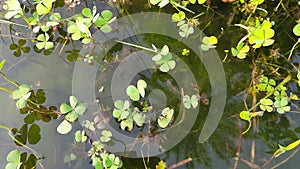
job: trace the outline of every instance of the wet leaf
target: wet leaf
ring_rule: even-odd
[[[66,134],[70,132],[72,128],[72,126],[67,120],[63,120],[61,124],[57,127],[57,132],[61,134]]]

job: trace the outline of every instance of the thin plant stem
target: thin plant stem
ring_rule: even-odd
[[[152,52],[157,53],[154,49],[147,48],[145,47],[130,43],[117,40],[116,41],[116,42],[124,44],[130,46],[134,47],[148,51]]]
[[[292,55],[294,50],[299,43],[300,41],[298,40],[293,46],[289,54],[288,59],[289,61]]]
[[[3,72],[0,72],[0,73],[6,81],[14,85],[19,88],[19,84],[17,84],[17,83],[13,81],[8,78],[7,77]]]
[[[14,92],[11,90],[0,86],[0,90],[10,93]]]
[[[5,129],[9,131],[10,131],[12,130],[13,129],[7,126],[1,125],[0,123],[0,128]]]

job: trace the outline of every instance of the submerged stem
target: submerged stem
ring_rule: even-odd
[[[152,52],[157,53],[154,49],[147,48],[145,47],[130,43],[122,41],[116,40],[116,42],[124,44],[130,46],[134,47],[148,51]]]
[[[19,85],[17,83],[13,81],[8,78],[7,77],[3,72],[0,72],[0,73],[6,81],[14,85],[19,88]]]

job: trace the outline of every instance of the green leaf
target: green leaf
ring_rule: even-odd
[[[72,111],[68,113],[65,117],[65,119],[69,121],[69,122],[73,122],[78,119],[78,114],[74,111]]]
[[[248,111],[242,111],[242,113],[241,111],[239,115],[242,120],[250,121],[251,119],[250,112]]]
[[[75,141],[78,142],[86,142],[87,140],[87,135],[86,137],[85,132],[83,129],[82,131],[78,130],[77,132],[76,130],[75,137]]]
[[[300,36],[300,23],[298,23],[298,24],[294,26],[293,31],[293,32],[296,36]]]
[[[7,158],[6,158],[9,163],[13,163],[18,164],[20,163],[21,153],[19,150],[12,150],[7,156]]]
[[[165,107],[167,108],[164,108],[162,112],[160,117],[158,119],[158,125],[162,128],[166,128],[169,124],[173,118],[173,116],[174,110],[169,108],[170,107]]]
[[[111,132],[107,130],[104,130],[101,132],[102,136],[101,135],[100,140],[101,142],[105,142],[105,143],[110,141],[112,136],[112,133]]]
[[[131,131],[133,127],[133,119],[125,119],[127,120],[123,120],[120,124],[122,130],[126,130],[127,129],[129,131]]]
[[[79,103],[75,108],[74,110],[77,114],[82,115],[86,112],[86,105],[83,103]]]
[[[74,96],[70,96],[69,98],[70,104],[72,108],[75,108],[76,104],[77,106],[77,102],[78,102],[76,97]]]
[[[61,124],[57,127],[57,132],[61,134],[66,134],[70,132],[72,128],[72,126],[67,120],[63,120]]]
[[[101,16],[107,21],[108,21],[113,17],[113,13],[109,10],[104,10],[101,12]]]
[[[177,12],[179,13],[174,13],[172,16],[172,21],[178,22],[184,19],[185,19],[185,13],[182,11]]]
[[[82,15],[86,17],[90,18],[94,17],[92,15],[91,9],[87,8],[83,8],[85,9],[82,9]]]
[[[95,168],[96,169],[103,169],[103,167],[101,159],[97,157],[94,157],[92,160],[92,164]]]
[[[144,97],[145,95],[145,90],[147,86],[147,83],[143,80],[139,79],[141,80],[138,80],[137,84],[137,88],[141,96]]]
[[[146,118],[142,113],[141,113],[136,113],[133,115],[133,119],[137,125],[141,127],[141,125],[142,127],[145,122]]]
[[[112,29],[109,24],[106,24],[104,25],[99,29],[104,33],[108,33],[112,31]]]
[[[52,8],[52,0],[42,0],[38,5],[37,3],[36,10],[39,15],[44,15],[48,13],[49,13]]]
[[[198,0],[198,4],[204,4],[206,1],[207,0]]]
[[[65,103],[62,103],[60,106],[60,111],[63,115],[64,114],[68,113],[73,110],[73,108]]]
[[[138,101],[140,98],[140,94],[138,90],[135,86],[131,85],[127,87],[126,92],[128,96],[129,96],[131,100],[136,101]]]
[[[161,0],[150,0],[150,2],[153,6],[154,5],[158,4]]]

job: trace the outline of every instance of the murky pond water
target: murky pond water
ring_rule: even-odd
[[[34,47],[34,43],[22,36],[31,37],[29,30],[21,27],[13,29],[7,24],[1,24],[1,34],[0,59],[6,59],[7,63],[3,70],[7,77],[21,84],[32,84],[33,89],[43,89],[46,93],[46,106],[58,106],[63,102],[68,102],[69,95],[75,95],[80,101],[84,101],[88,107],[87,113],[74,124],[71,132],[66,135],[59,134],[56,130],[63,118],[53,119],[48,123],[40,121],[36,122],[41,128],[41,139],[36,145],[29,145],[30,149],[23,147],[18,147],[28,152],[32,149],[42,158],[40,168],[50,169],[57,168],[93,168],[91,161],[87,155],[91,143],[83,144],[75,143],[74,138],[76,129],[82,129],[80,122],[87,120],[94,120],[98,115],[113,131],[113,143],[106,148],[117,154],[122,154],[123,168],[134,169],[144,168],[145,164],[152,169],[162,159],[170,165],[189,159],[186,164],[180,165],[176,168],[234,168],[237,149],[240,149],[240,160],[238,168],[244,168],[262,166],[270,159],[277,148],[278,143],[285,144],[298,139],[300,116],[296,113],[280,115],[269,113],[258,119],[255,128],[257,132],[255,139],[255,166],[250,161],[250,157],[254,155],[250,148],[254,146],[251,134],[245,135],[240,141],[240,132],[246,127],[237,114],[244,109],[244,93],[250,84],[252,67],[251,60],[240,61],[229,58],[221,64],[225,71],[225,78],[219,88],[214,80],[219,78],[219,74],[209,77],[210,69],[218,71],[219,67],[207,67],[206,60],[200,57],[207,57],[211,54],[201,53],[201,56],[181,40],[161,34],[149,33],[140,34],[126,37],[122,40],[132,44],[136,44],[149,47],[153,44],[159,47],[168,45],[177,63],[175,74],[161,73],[144,57],[151,58],[150,54],[130,45],[110,41],[116,34],[97,34],[96,29],[92,30],[95,36],[105,37],[97,49],[91,45],[82,45],[76,42],[64,45],[60,42],[52,51],[38,52]],[[189,94],[198,94],[200,99],[199,108],[188,111],[175,111],[173,121],[175,125],[171,132],[167,133],[162,129],[150,123],[142,127],[134,126],[131,132],[122,130],[112,114],[115,99],[124,98],[126,85],[135,84],[142,78],[147,82],[146,96],[143,103],[149,103],[159,111],[167,105],[176,110],[181,110],[181,96],[183,91]],[[200,16],[201,28],[212,23],[220,23],[204,30],[205,34],[222,33],[219,38],[219,43],[214,55],[222,61],[225,55],[223,50],[231,47],[234,40],[238,42],[237,36],[230,36],[235,33],[227,24],[226,32],[222,30],[229,18],[230,12],[228,4],[221,5],[217,2],[213,3],[216,9],[225,9],[221,12],[214,15]],[[221,117],[220,122],[216,119],[217,128],[209,138],[204,143],[199,142],[199,137],[209,115],[211,106],[218,94],[217,89],[221,94],[226,83],[226,98],[225,107]],[[16,107],[11,95],[0,90],[0,101],[1,125],[19,128],[24,124],[24,116]],[[7,130],[0,130],[0,168],[4,168],[7,162],[5,157],[16,145]],[[128,13],[154,11],[144,2],[137,1],[123,4]],[[81,61],[71,62],[83,48],[84,52],[93,49],[94,58],[93,65]],[[297,168],[299,153],[297,153],[286,163],[282,164],[279,168]],[[68,12],[66,6],[56,8],[62,11],[62,15],[69,16],[84,8],[80,5]],[[105,3],[96,2],[99,9],[112,9],[115,14],[125,15],[125,11],[119,11]],[[65,155],[73,152],[77,153],[77,159],[68,163],[64,162]],[[287,157],[280,157],[271,160],[269,166],[273,166],[281,162]],[[99,139],[100,133],[87,131],[88,136],[93,140]],[[294,82],[288,86],[289,90],[295,94],[299,94]],[[182,48],[191,50],[189,55],[182,56]],[[10,88],[6,81],[1,78],[0,86]],[[17,44],[20,49],[17,53],[11,44]],[[289,23],[292,18],[288,18],[279,24]],[[163,12],[170,13],[173,9],[166,8]],[[26,46],[31,49],[25,51],[20,48]],[[99,124],[98,128],[100,132],[104,128]],[[136,143],[137,138],[143,138],[141,142]],[[21,52],[21,57],[15,57],[19,52]],[[300,104],[296,102],[292,110]],[[19,34],[11,35],[12,30]],[[20,39],[26,39],[25,45]],[[183,74],[192,74],[193,78]],[[128,137],[128,143],[122,136]],[[288,34],[283,29],[281,34]],[[157,114],[153,113],[153,117],[158,118]],[[101,54],[106,50],[106,56]],[[133,7],[134,2],[138,5]],[[137,154],[131,155],[132,151]],[[90,2],[86,2],[90,7]],[[117,27],[122,25],[112,25]],[[299,57],[296,53],[295,58]]]

